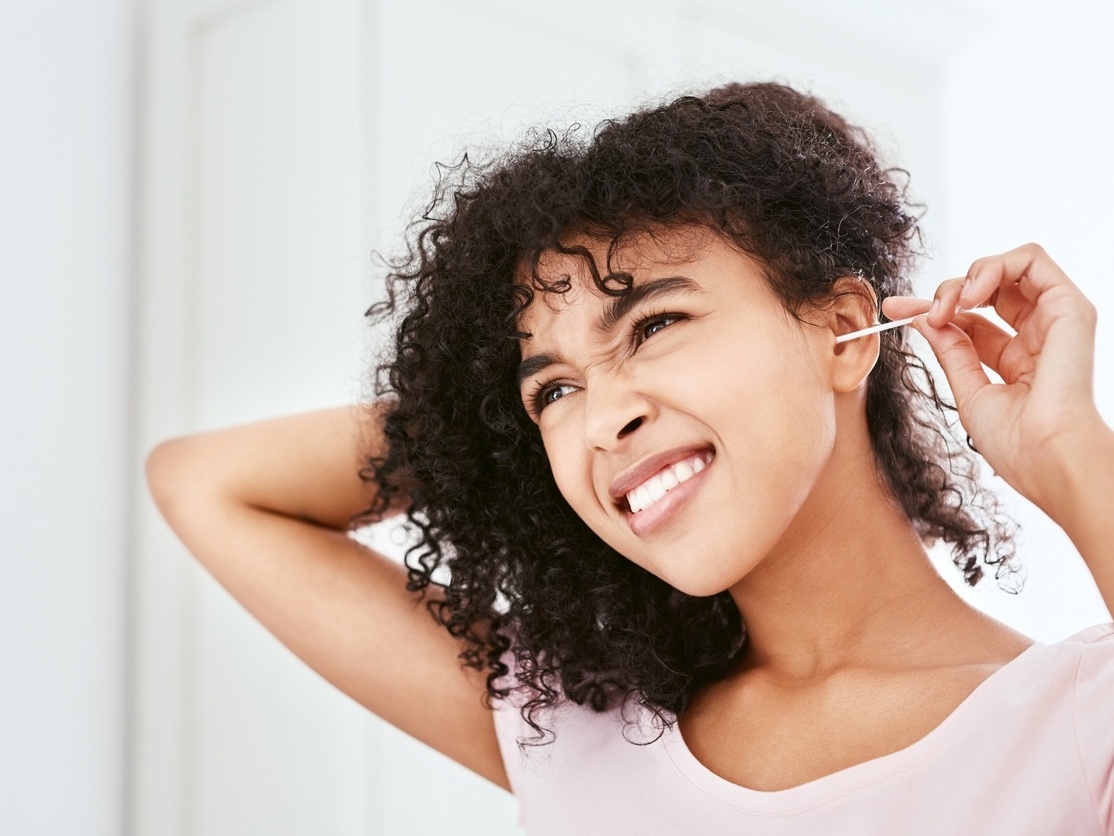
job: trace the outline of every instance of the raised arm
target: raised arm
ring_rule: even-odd
[[[966,277],[942,282],[932,302],[894,296],[883,304],[885,313],[893,319],[929,312],[914,323],[927,340],[948,377],[964,428],[994,471],[1042,509],[1067,532],[1089,568],[1109,610],[1114,611],[1114,445],[1114,434],[1099,414],[1092,394],[1097,312],[1093,305],[1041,247],[1032,244],[974,262]],[[1010,334],[974,312],[956,313],[989,304],[1017,333]],[[993,384],[982,367],[993,369],[1004,381]]]
[[[160,444],[148,457],[147,472],[150,491],[165,519],[198,560],[251,614],[319,674],[380,717],[502,787],[509,788],[495,736],[491,712],[481,704],[486,679],[482,673],[462,667],[457,655],[463,647],[430,617],[423,603],[405,589],[406,573],[397,563],[356,543],[344,533],[349,519],[370,504],[374,494],[357,476],[363,457],[378,450],[382,442],[377,409],[344,407],[175,439]]]

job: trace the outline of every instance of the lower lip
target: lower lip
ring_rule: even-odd
[[[659,500],[649,507],[637,513],[627,512],[627,521],[633,533],[640,537],[648,535],[666,523],[700,486],[713,463],[714,459],[704,469],[692,477],[669,491]]]

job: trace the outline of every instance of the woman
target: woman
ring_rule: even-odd
[[[378,406],[290,418],[167,442],[149,460],[151,488],[168,520],[197,557],[251,612],[322,675],[383,718],[521,797],[529,832],[860,832],[1109,832],[1114,826],[1114,736],[1108,704],[1114,681],[1114,631],[1105,626],[1055,646],[1040,645],[968,607],[933,570],[924,546],[942,538],[969,584],[989,569],[1007,586],[1018,574],[1008,523],[977,479],[973,453],[950,436],[945,405],[899,329],[836,341],[874,324],[880,299],[889,318],[912,316],[948,375],[968,438],[991,467],[1066,529],[1109,602],[1114,601],[1113,527],[1102,497],[1114,481],[1114,436],[1098,415],[1090,392],[1095,310],[1049,258],[1034,245],[975,262],[965,278],[942,283],[931,305],[908,296],[917,222],[863,135],[816,100],[775,84],[731,85],[604,124],[589,141],[549,134],[491,164],[448,173],[393,274],[386,314],[404,312]],[[406,572],[348,539],[348,523],[405,511],[419,535]],[[989,303],[1019,332],[1011,337],[970,310]],[[430,619],[413,594],[433,588]],[[989,384],[981,364],[997,369],[1006,383]],[[354,464],[362,451],[371,458],[358,481]]]

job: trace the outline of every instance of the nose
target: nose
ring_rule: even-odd
[[[585,409],[585,443],[588,448],[594,450],[609,450],[620,444],[652,418],[653,410],[651,402],[635,390],[623,374],[613,374],[596,381],[588,386]]]

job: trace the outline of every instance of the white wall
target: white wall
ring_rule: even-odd
[[[1107,422],[1114,425],[1114,284],[1110,277],[1110,196],[1114,191],[1114,169],[1110,164],[1110,140],[1114,133],[1114,117],[1108,104],[1114,81],[1114,55],[1108,45],[1114,33],[1114,6],[1095,0],[1068,0],[1054,4],[1027,3],[1000,10],[997,21],[977,32],[952,59],[943,91],[939,130],[942,138],[943,200],[931,207],[925,221],[937,245],[930,273],[923,278],[922,290],[932,289],[931,281],[964,274],[972,260],[1034,240],[1042,244],[1097,306],[1100,314],[1096,351],[1096,400]],[[966,595],[983,609],[1033,637],[1051,642],[1110,618],[1089,574],[1064,532],[997,478],[994,482],[1021,524],[1020,552],[1029,575],[1025,590],[1015,597],[1001,593],[991,580]]]
[[[0,380],[4,389],[0,411],[0,819],[0,833],[104,836],[120,833],[123,811],[125,566],[128,472],[129,208],[132,90],[132,7],[126,0],[0,2]]]

